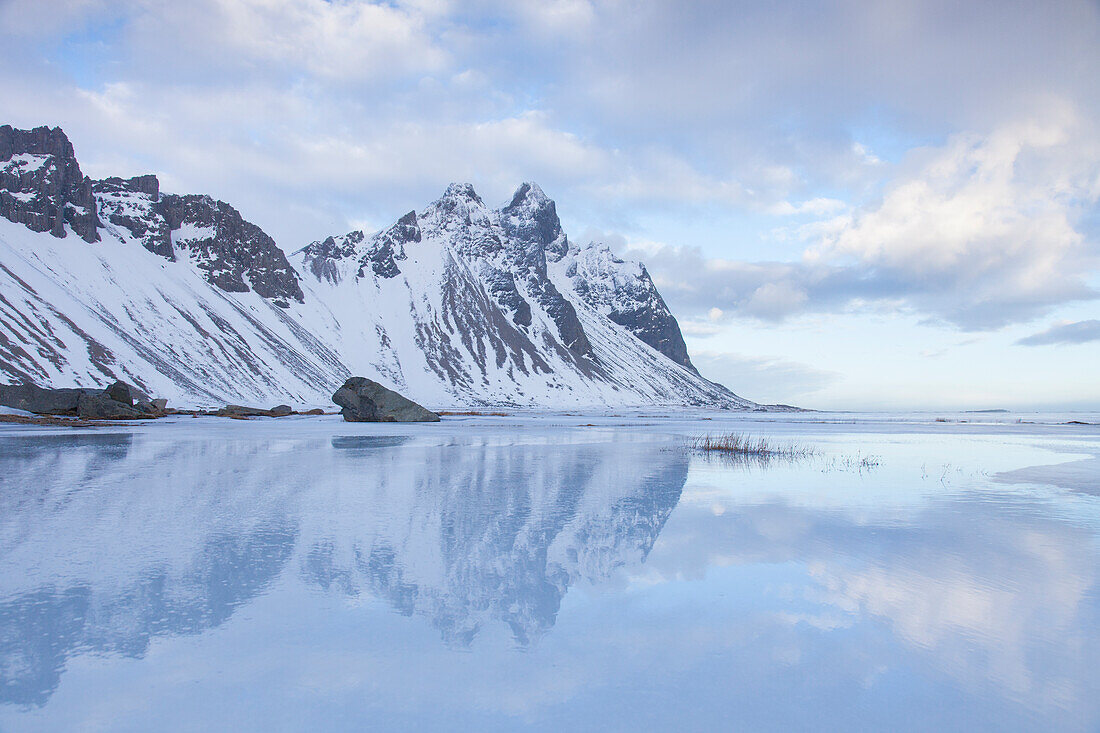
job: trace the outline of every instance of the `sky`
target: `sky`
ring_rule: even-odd
[[[1100,3],[1093,1],[674,2],[618,0],[398,0],[383,3],[335,0],[0,0],[0,124],[63,126],[87,175],[159,174],[163,191],[210,194],[229,202],[290,251],[334,233],[378,229],[437,198],[451,181],[470,181],[488,203],[504,204],[522,181],[535,180],[554,200],[571,240],[607,242],[624,256],[643,260],[680,324],[699,371],[751,399],[823,409],[1100,409]]]

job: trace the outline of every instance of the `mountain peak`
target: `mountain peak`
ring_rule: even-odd
[[[484,208],[484,202],[476,192],[472,184],[466,183],[452,182],[448,186],[440,200],[441,201],[459,201],[473,203]]]
[[[61,127],[40,126],[29,130],[16,129],[9,125],[2,125],[0,129],[0,161],[10,160],[13,155],[18,154],[53,155],[63,159],[75,159],[75,148]]]
[[[452,183],[447,188],[442,197],[428,206],[418,217],[426,231],[462,231],[467,244],[487,238],[492,239],[492,229],[493,214],[470,183]],[[499,246],[498,242],[487,249],[495,251]]]
[[[99,222],[91,181],[81,172],[72,144],[61,128],[42,126],[26,131],[4,124],[0,129],[0,191],[6,192],[7,196],[0,196],[0,216],[38,232],[48,232],[59,238],[65,238],[68,226],[87,242],[99,241]]]
[[[544,192],[538,184],[533,182],[523,182],[516,190],[510,203],[506,208],[514,208],[526,205],[540,208],[547,205],[553,205],[554,203]]]
[[[535,244],[555,261],[565,254],[569,244],[562,230],[554,201],[550,199],[536,183],[526,181],[516,191],[510,203],[501,210],[501,225],[510,236],[526,244]]]

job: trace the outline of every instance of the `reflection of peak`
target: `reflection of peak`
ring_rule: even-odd
[[[567,589],[578,581],[599,582],[619,567],[643,561],[679,497],[687,475],[687,458],[679,452],[655,453],[643,446],[577,446],[546,462],[546,447],[465,445],[424,449],[426,458],[407,480],[421,488],[408,496],[407,515],[398,522],[366,521],[344,536],[317,537],[305,556],[302,569],[306,579],[320,587],[354,595],[366,592],[386,599],[398,613],[427,616],[449,644],[468,645],[488,623],[505,623],[521,646],[532,643],[552,627]],[[373,441],[361,444],[339,440],[350,470],[376,449]],[[381,480],[360,485],[361,492],[386,491],[391,503],[393,488]]]
[[[130,579],[130,583],[107,598],[101,597],[94,586],[78,585],[61,590],[41,589],[0,602],[0,658],[19,661],[5,668],[0,689],[0,702],[42,706],[57,687],[68,657],[77,648],[138,658],[145,655],[153,636],[195,634],[224,623],[238,607],[252,599],[283,569],[293,547],[294,531],[289,527],[265,526],[240,536],[210,536],[182,577],[170,575],[160,568]]]
[[[518,645],[532,644],[554,625],[564,594],[577,582],[601,582],[618,568],[643,562],[676,504],[687,476],[688,457],[680,451],[653,451],[653,443],[503,444],[499,436],[460,437],[448,445],[425,445],[421,436],[352,434],[315,439],[153,441],[130,433],[13,438],[0,454],[0,476],[19,476],[20,490],[0,492],[3,573],[0,577],[0,700],[40,706],[56,689],[69,659],[83,650],[142,658],[155,637],[192,634],[221,625],[241,607],[270,589],[289,565],[311,586],[336,594],[377,596],[402,615],[426,619],[450,645],[467,646],[487,627],[508,628]],[[162,476],[160,491],[148,492],[147,476]],[[73,483],[58,483],[58,475],[77,477]],[[96,491],[110,477],[111,492]]]
[[[222,624],[242,605],[259,595],[285,566],[296,545],[297,527],[284,515],[264,510],[265,495],[277,494],[292,472],[260,441],[247,446],[231,441],[182,441],[176,444],[141,444],[132,433],[20,437],[10,437],[0,456],[0,476],[19,476],[20,492],[0,491],[0,495],[19,502],[4,505],[0,521],[28,529],[0,547],[5,568],[20,568],[0,578],[0,702],[43,705],[55,690],[69,658],[79,650],[142,658],[154,637],[198,633]],[[160,491],[151,496],[145,476],[158,475]],[[94,490],[110,476],[109,497]],[[194,520],[183,524],[175,518],[185,514]],[[56,532],[58,526],[80,530]],[[73,478],[59,483],[58,475]]]

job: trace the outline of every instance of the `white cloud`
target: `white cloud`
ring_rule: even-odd
[[[178,72],[202,84],[236,83],[243,78],[309,78],[320,83],[371,82],[443,70],[451,62],[448,54],[438,43],[421,8],[348,0],[198,0],[186,3],[165,3],[148,0],[131,0],[132,10],[125,35],[130,52],[159,61],[156,65],[133,71],[137,76],[162,79]]]
[[[588,31],[596,21],[596,10],[592,3],[587,0],[522,0],[521,2],[509,3],[509,8],[519,16],[529,31],[537,35],[554,37],[582,35]]]
[[[802,309],[808,299],[806,291],[789,282],[781,281],[779,282],[766,282],[755,289],[744,306],[746,313],[765,319],[778,319],[788,314]]]
[[[158,172],[169,189],[209,192],[235,204],[290,247],[362,220],[384,222],[431,199],[451,180],[473,180],[489,200],[503,199],[520,180],[535,179],[597,226],[622,228],[678,313],[705,324],[709,310],[772,321],[815,311],[897,307],[973,330],[1033,318],[1068,300],[1093,297],[1088,281],[1097,271],[1097,247],[1081,224],[1082,211],[1100,199],[1100,94],[1086,73],[1100,56],[1092,37],[1099,25],[1096,8],[1075,2],[1041,10],[978,1],[964,17],[932,4],[903,2],[884,7],[836,4],[803,24],[773,10],[657,3],[627,8],[619,0],[457,4],[436,0],[384,3],[313,0],[197,0],[193,3],[11,0],[0,5],[5,122],[64,125],[92,175]],[[707,257],[688,238],[657,244],[639,221],[662,218],[692,225],[714,213],[793,218],[770,242],[807,249],[801,261],[753,262],[731,250]],[[914,135],[940,142],[905,156]],[[944,35],[941,21],[950,15],[954,32]],[[1047,33],[1031,33],[1040,15]],[[54,54],[62,36],[68,55]]]
[[[779,358],[753,357],[698,348],[692,355],[693,363],[710,378],[729,386],[748,399],[767,403],[804,400],[835,383],[839,379],[839,375],[824,369]]]
[[[1022,345],[1033,346],[1057,344],[1080,344],[1100,341],[1100,319],[1090,319],[1082,321],[1057,323],[1045,330],[1020,339],[1016,342]]]
[[[704,256],[698,248],[650,244],[644,250],[622,244],[624,254],[644,258],[671,305],[692,317],[714,308],[772,322],[805,312],[874,308],[899,309],[969,330],[984,330],[1034,318],[1061,304],[1099,297],[1088,281],[1100,268],[1100,243],[1086,236],[1080,222],[1100,200],[1096,182],[1100,173],[1100,134],[1065,104],[1051,104],[1045,112],[1022,122],[1004,124],[987,135],[962,134],[951,137],[943,146],[915,151],[886,185],[880,201],[852,212],[833,215],[838,208],[827,199],[815,208],[825,217],[778,233],[777,239],[806,243],[801,262],[750,262]]]
[[[928,151],[921,167],[889,185],[880,205],[858,213],[840,229],[806,251],[806,262],[836,264],[853,262],[880,277],[897,280],[921,310],[968,327],[997,326],[1014,319],[1029,317],[1054,304],[1096,296],[1082,276],[1100,263],[1096,244],[1088,242],[1075,224],[1083,208],[1095,204],[1094,178],[1100,167],[1100,144],[1094,129],[1081,123],[1064,104],[1038,119],[1003,125],[987,136],[955,135],[943,148]]]
[[[824,197],[819,197],[796,204],[784,200],[771,205],[767,208],[768,213],[786,216],[807,214],[805,215],[823,216],[836,213],[844,210],[848,207],[846,203],[837,199]]]

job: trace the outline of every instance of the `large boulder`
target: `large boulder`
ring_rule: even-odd
[[[39,414],[78,416],[84,418],[115,419],[129,419],[162,415],[164,410],[153,409],[148,397],[138,389],[120,380],[104,390],[91,388],[66,388],[54,389],[39,387],[32,384],[0,385],[0,405],[11,407]],[[148,405],[148,407],[135,407],[135,401],[139,405]]]
[[[31,384],[17,384],[15,385],[0,385],[0,405],[40,414],[73,415],[77,414],[78,402],[81,395],[99,390],[74,388],[52,389],[44,388]]]
[[[114,399],[105,391],[90,391],[82,393],[79,397],[77,405],[77,413],[81,418],[104,419],[136,419],[150,416],[135,408],[130,404]]]
[[[440,420],[439,416],[414,402],[372,380],[362,377],[351,377],[333,396],[333,401],[342,408],[341,413],[346,421],[355,422],[436,422]]]
[[[288,405],[279,405],[269,409],[231,404],[218,410],[215,414],[222,417],[246,418],[249,417],[282,417],[294,414],[294,411]]]
[[[134,386],[122,381],[116,381],[104,390],[105,394],[112,399],[126,404],[131,406],[139,402],[150,403],[150,397]]]

